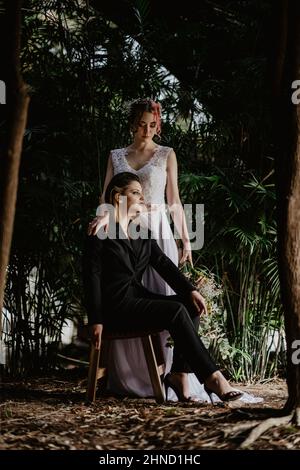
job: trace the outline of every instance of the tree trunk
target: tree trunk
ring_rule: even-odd
[[[289,396],[286,407],[289,412],[298,408],[296,416],[299,416],[300,398],[300,366],[295,359],[300,358],[300,353],[295,356],[295,340],[300,340],[300,130],[299,126],[300,104],[292,103],[292,95],[295,91],[292,87],[293,80],[300,80],[300,0],[281,0],[278,16],[281,25],[278,36],[279,42],[277,53],[275,76],[273,80],[274,92],[274,113],[276,121],[275,129],[277,138],[276,165],[276,175],[278,218],[278,254],[282,299],[284,308],[287,346],[287,381]]]
[[[29,97],[27,93],[27,88],[22,79],[20,68],[20,57],[21,15],[21,0],[10,0],[7,2],[6,15],[6,55],[3,62],[7,91],[6,118],[7,134],[5,144],[1,152],[0,168],[1,172],[0,226],[0,339],[1,337],[2,321],[1,316],[3,304],[7,265],[8,265],[13,229],[18,183],[18,178],[24,132],[26,124],[29,101]]]

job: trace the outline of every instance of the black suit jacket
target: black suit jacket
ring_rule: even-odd
[[[105,323],[106,315],[112,316],[117,312],[125,312],[131,308],[135,299],[146,297],[149,292],[142,284],[142,277],[147,266],[151,265],[170,286],[176,293],[185,296],[195,288],[179,270],[175,264],[162,252],[157,243],[151,236],[151,232],[147,233],[147,239],[141,237],[135,240],[124,238],[120,234],[124,234],[117,223],[117,239],[109,238],[102,240],[95,236],[87,236],[83,256],[83,278],[85,305],[87,311],[89,324]]]

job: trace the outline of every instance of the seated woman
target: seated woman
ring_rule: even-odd
[[[215,394],[223,401],[235,400],[241,397],[242,393],[232,388],[213,360],[203,344],[198,334],[199,315],[206,310],[205,300],[171,260],[165,255],[151,236],[150,230],[141,227],[138,223],[138,216],[145,208],[141,184],[137,175],[125,171],[114,176],[108,185],[105,194],[105,202],[112,206],[114,221],[109,223],[109,232],[96,236],[87,236],[83,257],[83,280],[85,296],[85,303],[88,315],[92,341],[99,347],[103,327],[126,331],[150,329],[159,330],[167,329],[174,340],[174,351],[171,371],[165,378],[166,396],[169,386],[173,389],[180,401],[187,401],[183,393],[180,374],[192,370],[209,395]],[[150,264],[178,295],[167,296],[153,293],[147,290],[142,283],[142,277],[145,270]]]

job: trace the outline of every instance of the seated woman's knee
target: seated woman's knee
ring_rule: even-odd
[[[167,314],[170,321],[174,321],[179,316],[189,316],[189,314],[185,306],[182,302],[176,301],[170,301],[166,307],[166,314]]]

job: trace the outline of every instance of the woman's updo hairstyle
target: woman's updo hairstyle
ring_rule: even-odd
[[[130,129],[134,132],[136,132],[141,118],[144,112],[149,112],[154,114],[157,125],[157,130],[156,132],[158,136],[160,136],[161,130],[161,105],[157,102],[151,99],[145,98],[147,99],[137,99],[129,103],[128,108],[128,118]]]
[[[133,173],[127,172],[122,172],[113,176],[108,185],[105,192],[105,203],[111,204],[114,205],[114,198],[116,194],[123,194],[126,188],[132,181],[136,181],[140,183],[140,180],[138,176]]]

